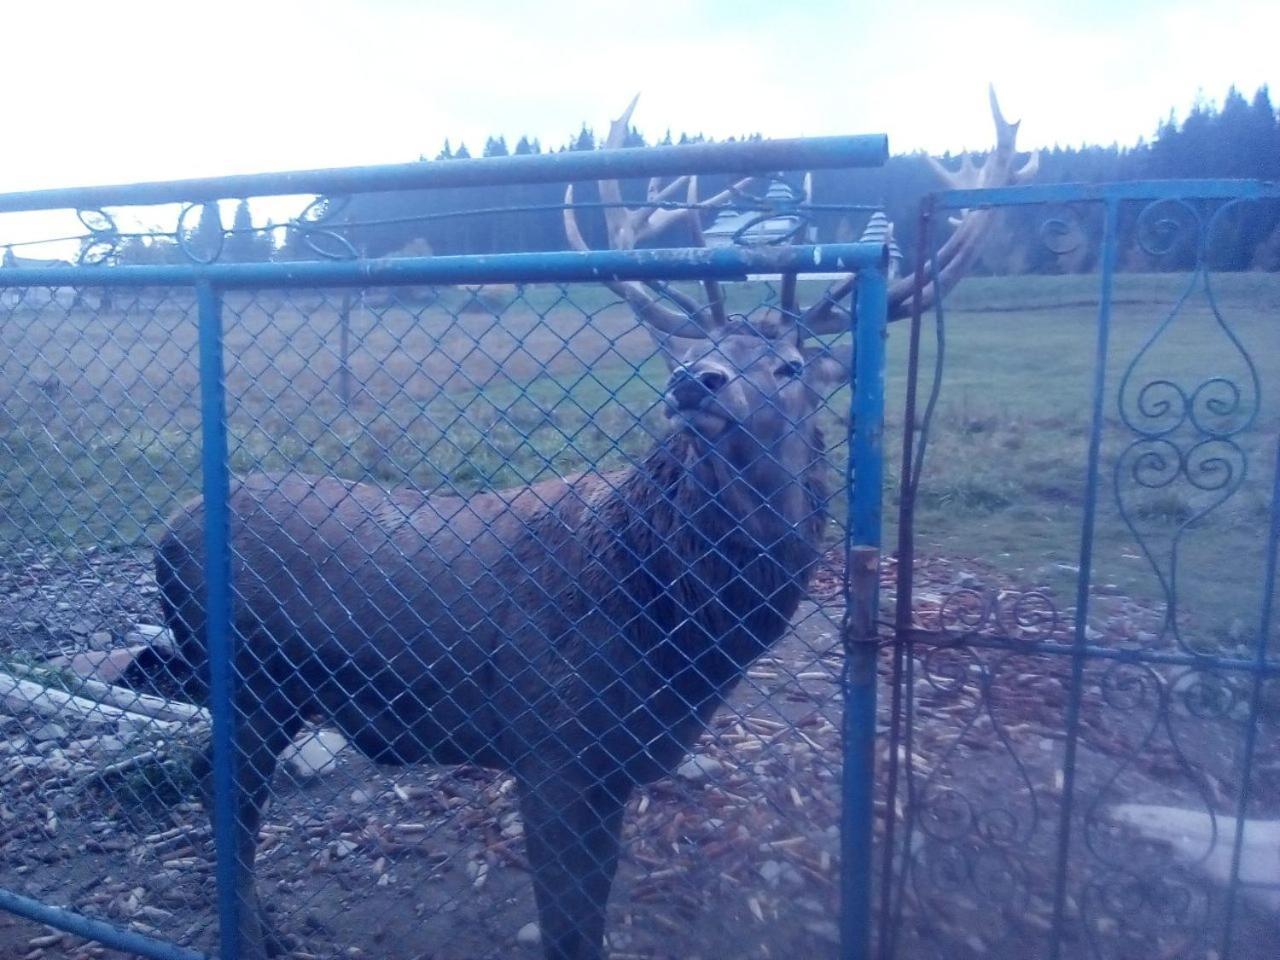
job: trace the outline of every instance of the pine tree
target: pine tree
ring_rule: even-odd
[[[1250,141],[1253,145],[1253,154],[1257,166],[1252,176],[1270,180],[1280,180],[1280,117],[1271,102],[1268,86],[1264,85],[1257,90],[1249,108],[1248,124]]]
[[[219,258],[223,253],[224,233],[219,206],[216,201],[203,204],[195,227],[187,230],[184,239],[184,245],[189,256],[200,262],[211,262]]]
[[[270,258],[273,244],[268,236],[255,229],[248,200],[242,199],[237,205],[234,216],[231,231],[226,238],[223,259],[230,262],[259,262]]]

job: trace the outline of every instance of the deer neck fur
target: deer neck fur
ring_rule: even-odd
[[[609,581],[623,587],[616,601],[641,605],[646,622],[660,628],[652,632],[674,646],[677,659],[686,662],[712,647],[728,658],[716,668],[699,667],[718,685],[779,638],[798,604],[825,527],[826,490],[821,439],[815,430],[810,436],[791,434],[769,450],[740,437],[721,437],[712,445],[686,431],[675,431],[630,470],[593,479],[578,528],[588,563],[594,563],[608,593]],[[632,619],[619,610],[623,624]]]

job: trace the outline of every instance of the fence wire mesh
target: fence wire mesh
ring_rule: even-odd
[[[255,837],[258,893],[281,945],[300,956],[481,957],[536,947],[540,936],[570,955],[612,866],[609,831],[623,839],[606,928],[610,956],[835,955],[838,938],[841,632],[848,398],[837,377],[808,379],[794,346],[740,334],[696,347],[673,376],[626,305],[594,283],[461,287],[227,292],[222,301],[227,426],[234,486],[232,531],[237,655],[240,780],[263,806],[239,808]],[[200,794],[208,729],[203,654],[189,633],[202,627],[201,430],[196,300],[190,288],[100,290],[29,287],[7,292],[0,337],[0,861],[13,890],[200,951],[218,946],[213,846]],[[758,430],[708,458],[671,439],[699,427],[713,437],[731,417]],[[749,315],[778,300],[776,285],[760,280],[728,287],[731,311]],[[723,389],[724,416],[694,411]],[[738,489],[746,469],[760,488]]]

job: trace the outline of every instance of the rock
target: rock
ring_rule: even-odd
[[[70,632],[78,636],[89,636],[93,632],[93,625],[87,621],[82,620],[71,623],[69,627]]]
[[[505,838],[515,838],[523,835],[524,829],[519,812],[513,812],[506,814],[500,819],[501,835]]]
[[[89,635],[89,643],[92,648],[96,650],[104,650],[112,644],[113,640],[112,634],[107,631],[97,631]]]
[[[810,933],[819,938],[832,943],[840,943],[840,933],[838,925],[834,921],[828,920],[815,920],[806,921],[805,926]]]
[[[137,623],[126,633],[126,640],[131,643],[139,643],[151,645],[161,642],[167,642],[171,640],[167,627],[144,623]]]
[[[724,766],[722,762],[712,757],[702,754],[694,754],[689,757],[678,766],[675,772],[681,778],[694,783],[701,782],[719,775],[723,772]]]
[[[328,730],[317,730],[305,733],[291,744],[281,755],[281,760],[294,775],[305,779],[319,776],[330,772],[337,767],[339,760],[338,755],[347,745],[347,740],[339,732]]]
[[[520,928],[516,935],[516,940],[519,945],[530,947],[538,947],[541,943],[541,935],[540,928],[537,922],[529,922]]]
[[[99,650],[67,656],[53,657],[43,665],[55,670],[66,670],[86,679],[92,679],[107,683],[114,683],[120,678],[140,653],[149,648],[143,645],[111,650]]]
[[[345,839],[342,839],[334,842],[331,848],[333,855],[338,859],[342,859],[354,853],[358,848],[358,844],[353,841]]]
[[[353,804],[361,805],[369,803],[373,799],[373,795],[368,791],[362,788],[355,788],[350,795],[350,799]]]
[[[758,869],[759,874],[764,881],[772,887],[777,886],[783,872],[782,864],[775,860],[767,860],[762,863]]]
[[[68,731],[66,727],[55,721],[50,721],[42,725],[31,732],[30,736],[32,740],[38,743],[65,740],[68,736]]]
[[[124,740],[117,737],[108,735],[97,738],[93,743],[94,749],[101,755],[109,757],[124,751],[127,745]]]

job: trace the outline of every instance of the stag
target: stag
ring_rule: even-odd
[[[241,940],[253,960],[278,951],[282,943],[265,925],[253,882],[254,843],[277,757],[308,719],[335,725],[365,756],[384,764],[472,764],[509,771],[516,780],[545,956],[550,960],[600,958],[606,906],[618,859],[623,808],[635,787],[674,769],[753,660],[781,638],[799,604],[823,538],[827,489],[818,411],[824,395],[848,377],[846,365],[803,337],[802,314],[784,309],[752,321],[727,315],[719,288],[712,284],[706,310],[663,288],[610,284],[663,343],[671,370],[664,394],[670,429],[628,467],[461,498],[294,474],[249,476],[232,488],[231,519],[237,775],[241,788],[237,875]],[[204,506],[198,499],[179,511],[157,550],[157,577],[174,647],[140,663],[154,676],[165,670],[196,700],[207,698]],[[624,248],[668,218],[665,209],[608,212],[611,243]],[[576,246],[582,241],[570,206],[565,225]],[[206,754],[196,771],[207,783],[211,762]],[[820,309],[821,317],[840,316],[833,302]],[[602,195],[621,196],[617,184],[604,183]],[[679,314],[662,300],[686,304]]]

